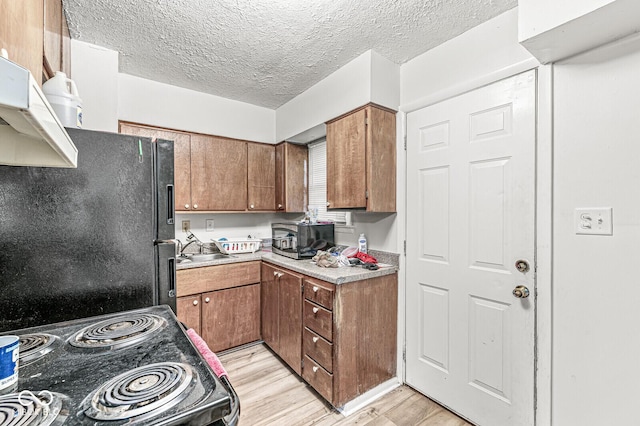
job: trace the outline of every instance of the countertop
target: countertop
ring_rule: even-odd
[[[375,271],[367,270],[359,266],[349,267],[329,268],[325,268],[317,266],[310,260],[298,260],[289,258],[266,251],[259,251],[254,253],[240,254],[234,254],[233,257],[204,262],[199,262],[179,263],[176,270],[182,270],[194,268],[252,261],[264,261],[302,274],[338,285],[346,283],[379,277],[396,273],[398,269],[396,266],[381,267]]]

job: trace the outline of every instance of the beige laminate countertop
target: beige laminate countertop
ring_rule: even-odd
[[[246,254],[236,254],[232,257],[205,262],[199,262],[179,263],[176,270],[181,270],[202,267],[261,260],[299,273],[338,285],[351,282],[374,278],[387,275],[394,274],[397,272],[397,267],[382,267],[375,271],[370,271],[358,266],[352,267],[326,268],[317,266],[310,260],[300,260],[292,259],[269,252],[263,251]]]

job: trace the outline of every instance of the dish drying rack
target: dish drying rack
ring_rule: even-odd
[[[221,253],[226,254],[253,253],[259,250],[261,246],[262,240],[257,238],[227,238],[229,239],[216,240],[212,240],[215,245],[217,246]]]

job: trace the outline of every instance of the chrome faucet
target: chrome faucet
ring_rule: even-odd
[[[203,252],[203,243],[191,232],[189,232],[187,236],[187,242],[180,250],[180,255],[182,255],[187,247],[194,243],[198,245],[199,249],[199,253],[202,254]]]

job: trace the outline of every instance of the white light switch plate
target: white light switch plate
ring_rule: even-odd
[[[612,208],[576,208],[574,215],[575,233],[579,235],[613,235],[612,222]]]
[[[206,219],[205,224],[207,233],[208,232],[213,232],[214,230],[214,219]]]

